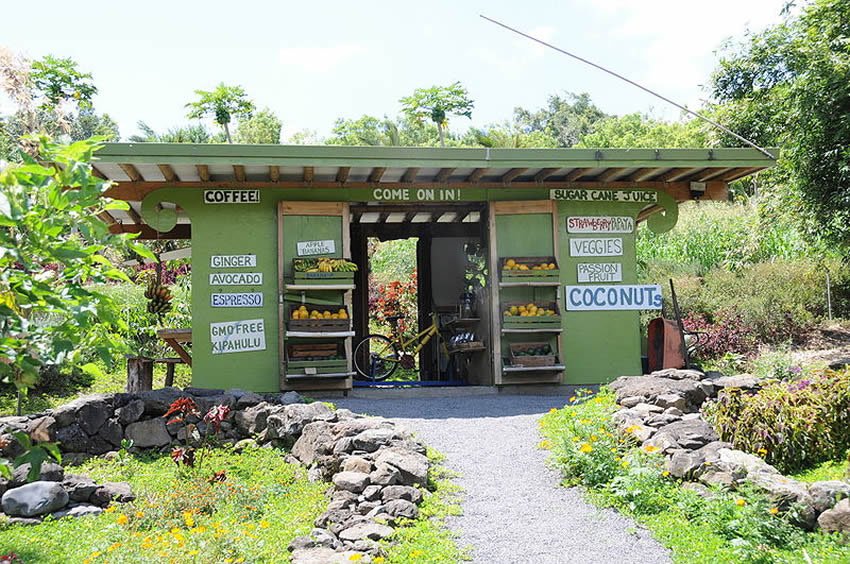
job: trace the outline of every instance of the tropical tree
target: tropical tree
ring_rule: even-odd
[[[417,88],[410,96],[400,99],[403,113],[412,120],[419,122],[429,120],[437,126],[441,148],[445,146],[445,131],[448,125],[448,116],[453,115],[471,118],[474,102],[470,99],[466,89],[459,81],[447,86],[433,86],[429,88]]]
[[[70,145],[58,145],[43,136],[38,142],[37,160],[24,154],[24,162],[8,164],[0,171],[0,322],[0,378],[14,383],[19,393],[19,401],[38,380],[40,368],[51,365],[72,364],[88,372],[99,372],[87,355],[94,352],[106,361],[123,344],[116,332],[122,325],[113,302],[95,290],[93,284],[114,280],[130,281],[124,273],[112,265],[105,255],[107,248],[123,248],[128,242],[125,235],[114,235],[98,216],[108,209],[127,209],[126,203],[102,198],[110,183],[95,176],[89,164],[98,145],[90,140],[76,142]],[[134,251],[150,259],[154,256],[141,245],[129,243]]]
[[[505,122],[501,124],[494,124],[481,128],[471,128],[463,138],[462,144],[469,146],[480,146],[492,148],[552,148],[557,147],[557,140],[542,131],[532,131],[528,132],[519,127],[515,123]]]
[[[609,116],[595,122],[593,130],[581,137],[575,145],[576,147],[599,148],[691,148],[708,146],[709,141],[704,123],[696,119],[678,122],[669,122],[655,119],[645,114],[633,113],[620,116]]]
[[[587,93],[577,94],[567,92],[563,97],[557,94],[549,97],[547,103],[547,107],[532,111],[519,107],[514,108],[514,120],[517,125],[527,132],[540,131],[555,139],[559,147],[572,147],[581,139],[593,131],[597,123],[607,116],[592,101]]]
[[[203,124],[199,124],[180,126],[169,129],[162,133],[156,132],[153,128],[143,121],[138,121],[137,126],[141,133],[134,135],[129,138],[130,142],[142,143],[146,142],[159,143],[224,143],[226,140],[223,133],[212,134]]]
[[[280,140],[282,125],[281,121],[270,109],[266,108],[245,119],[240,122],[236,133],[236,137],[239,143],[252,144],[279,144]]]
[[[845,0],[814,0],[796,14],[788,13],[782,23],[747,38],[744,42],[728,46],[712,78],[711,87],[718,111],[737,132],[767,146],[782,146],[783,152],[775,179],[785,185],[782,208],[801,203],[808,213],[806,219],[833,242],[850,248],[850,110],[850,47],[850,4]],[[731,139],[722,139],[729,144],[736,142]]]
[[[254,104],[248,97],[242,86],[229,86],[222,82],[211,91],[195,90],[198,99],[192,102],[187,103],[185,107],[189,109],[187,117],[191,119],[201,119],[205,117],[212,117],[215,122],[223,128],[228,144],[233,142],[229,127],[234,118],[246,118],[250,117],[255,108]]]

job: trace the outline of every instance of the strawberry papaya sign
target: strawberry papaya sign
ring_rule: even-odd
[[[567,218],[567,232],[572,234],[591,233],[609,233],[624,234],[634,232],[635,226],[634,218],[626,216],[572,216]]]

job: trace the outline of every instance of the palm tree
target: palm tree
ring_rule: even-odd
[[[224,129],[225,135],[228,143],[233,143],[229,127],[233,117],[241,118],[249,117],[255,108],[253,102],[249,99],[242,86],[229,86],[221,82],[213,91],[196,90],[194,94],[198,95],[198,100],[189,103],[184,106],[190,109],[187,115],[190,119],[199,119],[209,116]]]

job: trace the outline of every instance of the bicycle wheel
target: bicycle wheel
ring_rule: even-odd
[[[399,364],[400,354],[394,342],[382,335],[373,334],[366,337],[358,344],[354,352],[354,364],[357,372],[362,380],[379,381],[385,380],[394,373]]]

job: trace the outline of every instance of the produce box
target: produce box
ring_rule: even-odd
[[[287,328],[291,331],[332,332],[349,331],[351,326],[350,317],[347,307],[340,305],[325,305],[291,304],[287,316]]]
[[[551,256],[541,256],[539,257],[504,257],[500,259],[500,273],[502,282],[546,282],[557,281],[560,275],[560,271],[555,257]]]
[[[287,345],[287,372],[291,374],[327,374],[345,372],[348,366],[343,347],[341,343],[300,343]]]
[[[357,267],[354,263],[347,259],[331,258],[295,258],[292,262],[292,268],[295,280],[307,280],[314,281],[319,284],[324,283],[328,284],[349,281],[353,280]]]
[[[510,362],[512,366],[534,367],[541,366],[554,366],[556,358],[551,347],[550,343],[534,342],[529,343],[514,343],[510,344]]]
[[[503,317],[502,328],[508,328],[525,329],[556,328],[560,326],[561,322],[561,314],[556,302],[551,302],[519,303],[521,302],[510,302],[503,303],[501,309]],[[545,315],[537,315],[541,308],[547,312]],[[528,315],[521,315],[524,310]],[[532,304],[535,308],[527,308]]]

